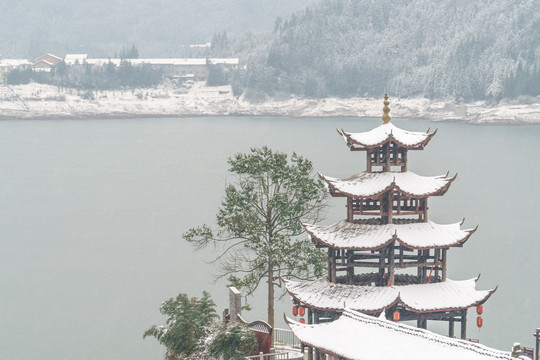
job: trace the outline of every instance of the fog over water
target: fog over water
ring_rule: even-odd
[[[141,339],[147,326],[164,322],[158,311],[161,302],[182,292],[199,297],[204,289],[216,300],[218,313],[226,307],[227,291],[223,282],[212,282],[216,267],[204,263],[213,257],[207,252],[194,252],[180,237],[188,228],[204,223],[213,224],[226,182],[233,179],[227,173],[227,157],[263,145],[288,153],[295,151],[313,161],[315,169],[330,176],[343,177],[365,170],[365,154],[349,151],[334,129],[339,127],[353,132],[366,131],[380,124],[380,119],[328,118],[301,118],[202,117],[194,118],[58,121],[0,121],[0,323],[0,359],[162,359],[164,350],[153,338]],[[533,347],[532,332],[540,325],[537,306],[540,289],[537,279],[540,244],[537,240],[539,153],[540,127],[518,126],[473,126],[456,123],[431,123],[427,121],[392,119],[395,125],[410,130],[440,129],[425,150],[409,152],[409,170],[422,175],[459,174],[446,195],[430,199],[430,219],[439,223],[459,222],[465,216],[465,229],[479,225],[478,231],[461,247],[449,251],[449,279],[469,279],[481,273],[477,289],[500,288],[484,306],[484,328],[476,329],[474,311],[469,312],[468,337],[478,338],[484,344],[507,351],[515,341]],[[249,321],[265,317],[264,292],[251,299],[254,310],[244,314]],[[326,224],[345,218],[344,199],[331,200]],[[283,311],[290,315],[290,300],[285,296],[275,313],[280,327]],[[447,329],[428,322],[428,329],[444,333]]]

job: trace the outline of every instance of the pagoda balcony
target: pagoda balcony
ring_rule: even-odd
[[[395,191],[392,195],[392,208],[390,213],[388,210],[388,197],[384,196],[377,199],[368,199],[348,198],[347,206],[348,220],[353,221],[353,216],[379,216],[388,219],[397,216],[418,216],[418,221],[426,221],[428,208],[427,203],[427,198],[419,198],[405,197]]]

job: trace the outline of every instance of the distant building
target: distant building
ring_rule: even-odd
[[[32,66],[34,71],[40,71],[49,72],[57,66],[62,60],[62,58],[56,56],[51,54],[47,54],[45,55],[40,57],[36,59],[35,60],[33,66]]]
[[[46,62],[51,64],[53,67],[58,65],[62,60],[63,59],[59,57],[52,54],[47,54],[45,55],[40,57],[36,59],[35,58],[34,64],[38,63],[42,61],[46,61]]]
[[[239,62],[239,58],[147,58],[141,59],[127,59],[123,60],[135,65],[149,64],[152,68],[161,70],[164,77],[171,78],[177,78],[188,79],[196,81],[207,81],[209,72],[209,65],[219,66],[224,69],[233,70],[237,68]],[[87,54],[67,54],[64,60],[66,64],[73,65],[77,63],[82,64],[88,64],[94,66],[104,66],[110,62],[117,66],[121,65],[122,59],[94,59],[88,58]]]
[[[88,55],[86,54],[66,54],[64,61],[67,64],[74,64],[78,62],[80,64],[81,64],[85,63],[88,57]]]
[[[0,55],[0,79],[4,78],[5,74],[10,71],[14,69],[29,69],[32,65],[32,63],[25,59],[3,59]]]
[[[208,42],[204,44],[190,44],[189,46],[190,48],[199,49],[203,49],[210,48],[212,44],[211,42]]]

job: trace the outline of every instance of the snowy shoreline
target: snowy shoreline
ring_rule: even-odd
[[[258,103],[251,103],[242,97],[238,98],[234,97],[230,86],[206,87],[201,83],[195,83],[189,88],[176,88],[165,85],[158,88],[108,91],[99,91],[92,94],[95,99],[85,99],[85,93],[80,91],[33,83],[33,84],[0,88],[0,120],[29,119],[102,119],[217,116],[315,117],[380,117],[382,113],[382,99],[370,98],[347,98],[306,99],[294,98],[283,100],[269,100]],[[403,99],[391,98],[391,117],[396,118],[412,118],[436,121],[457,121],[466,123],[491,125],[495,124],[510,125],[540,124],[540,97],[528,99],[528,103],[503,103],[492,105],[485,102],[463,103],[459,104],[422,98]]]

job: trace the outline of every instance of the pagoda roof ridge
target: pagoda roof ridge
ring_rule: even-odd
[[[458,359],[477,360],[510,360],[515,359],[510,352],[499,350],[465,340],[453,338],[402,323],[370,316],[346,307],[338,320],[317,324],[302,324],[284,315],[285,321],[303,345],[319,349],[336,357],[354,360],[360,359],[359,353],[364,360],[392,359],[397,358],[408,360],[412,359],[419,360],[439,359],[444,360]]]
[[[431,221],[423,222],[415,222],[399,224],[364,224],[342,220],[336,223],[324,226],[305,223],[301,221],[301,225],[312,238],[319,243],[332,248],[354,250],[377,250],[386,246],[395,241],[407,248],[415,250],[448,248],[463,245],[478,228],[467,229],[461,230],[462,222],[447,224],[438,224]]]
[[[429,129],[425,132],[415,132],[402,129],[390,123],[383,124],[369,131],[356,133],[348,132],[342,129],[337,129],[337,131],[343,138],[349,147],[358,149],[359,148],[373,148],[378,147],[390,141],[394,142],[400,146],[409,149],[423,149],[437,132],[437,128],[434,132],[429,133]]]
[[[496,291],[497,287],[490,290],[476,290],[477,278],[457,281],[448,279],[442,282],[433,283],[385,286],[363,286],[331,283],[325,277],[316,280],[303,282],[283,279],[287,291],[297,302],[316,309],[327,311],[344,311],[345,305],[357,311],[375,314],[398,303],[410,311],[418,313],[424,313],[459,310],[482,304]]]
[[[365,171],[345,178],[334,178],[318,173],[319,177],[328,185],[331,195],[336,196],[344,196],[356,198],[377,198],[384,193],[393,188],[397,189],[402,193],[411,197],[420,198],[428,197],[434,195],[442,195],[447,191],[451,184],[457,178],[457,173],[451,178],[447,175],[431,176],[424,176],[418,175],[410,171],[402,172],[369,172]]]

